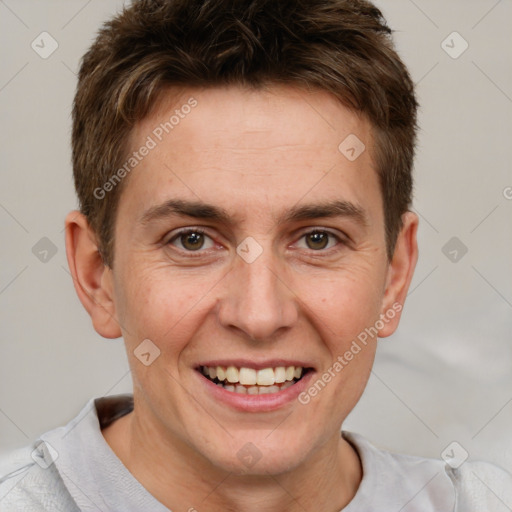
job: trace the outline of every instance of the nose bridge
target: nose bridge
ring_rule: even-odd
[[[283,283],[279,273],[281,267],[278,256],[274,252],[270,243],[257,242],[253,239],[245,240],[238,247],[236,256],[221,306],[219,310],[220,320],[225,327],[234,327],[242,331],[253,339],[260,340],[272,337],[275,332],[285,327],[289,327],[294,323],[297,313],[293,299],[293,295]]]
[[[240,294],[242,298],[246,298],[249,305],[253,304],[261,306],[262,312],[265,305],[276,305],[281,302],[282,290],[279,290],[281,284],[276,269],[276,265],[271,257],[265,258],[261,255],[258,262],[258,260],[251,263],[243,262],[239,262],[238,265],[241,277],[240,282],[243,283],[244,293]]]

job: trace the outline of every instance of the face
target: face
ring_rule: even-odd
[[[197,459],[232,472],[277,473],[302,465],[338,436],[341,424],[357,402],[367,382],[375,353],[376,337],[361,343],[366,328],[378,327],[385,336],[397,320],[381,321],[391,308],[382,198],[371,156],[372,141],[369,124],[324,92],[307,92],[285,86],[255,92],[233,87],[193,91],[179,98],[167,96],[147,119],[135,126],[130,145],[135,150],[148,143],[148,135],[156,143],[131,172],[120,199],[115,230],[115,254],[111,276],[116,318],[122,327],[133,376],[137,419],[161,439],[177,444]],[[338,146],[352,133],[367,147],[355,160],[350,149],[343,153]],[[157,128],[176,114],[168,133]],[[260,458],[250,469],[244,456]]]

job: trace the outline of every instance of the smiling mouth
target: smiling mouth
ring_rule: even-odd
[[[302,379],[313,368],[307,368],[291,366],[284,367],[266,368],[258,370],[251,368],[230,366],[226,367],[220,366],[211,367],[207,366],[200,366],[198,370],[202,373],[204,377],[225,390],[233,393],[253,395],[278,393],[292,386]]]

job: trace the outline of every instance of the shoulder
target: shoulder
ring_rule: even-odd
[[[457,500],[457,511],[469,511],[491,510],[494,512],[510,512],[512,509],[512,474],[502,468],[486,462],[474,461],[465,463],[456,469],[446,468],[447,473],[453,483],[456,492]]]
[[[94,507],[100,509],[93,501],[97,499],[99,503],[102,498],[99,486],[111,494],[111,488],[108,484],[110,476],[124,467],[111,452],[101,433],[100,429],[133,409],[133,400],[130,394],[90,400],[80,412],[67,425],[56,428],[41,435],[37,441],[30,446],[0,457],[0,511],[5,512],[23,511],[28,512],[77,512]],[[103,477],[98,476],[102,471]]]
[[[466,462],[457,468],[453,468],[442,459],[427,458],[396,453],[378,449],[362,436],[351,432],[343,432],[343,436],[355,447],[361,458],[363,469],[363,480],[360,486],[375,495],[375,504],[381,501],[395,505],[418,507],[423,511],[442,512],[481,512],[485,510],[496,512],[510,512],[512,508],[512,477],[507,471],[486,462]]]
[[[54,512],[78,512],[76,505],[63,482],[57,469],[48,456],[44,443],[39,442],[0,457],[0,511],[5,512],[13,512],[17,511],[32,512],[50,511]]]

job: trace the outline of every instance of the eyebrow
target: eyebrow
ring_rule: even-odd
[[[173,215],[193,217],[200,219],[206,219],[228,224],[231,222],[231,218],[227,211],[219,207],[202,202],[177,199],[170,199],[159,205],[152,207],[145,211],[141,217],[140,224],[145,225],[154,221],[164,219]]]
[[[145,225],[151,222],[164,219],[173,216],[183,216],[214,221],[228,225],[233,224],[235,220],[226,210],[220,207],[199,201],[193,201],[178,199],[170,199],[159,205],[152,207],[145,211],[141,217],[140,224]],[[368,217],[364,209],[353,203],[343,200],[331,201],[311,204],[297,205],[280,215],[277,220],[278,224],[322,218],[344,217],[352,219],[364,227],[368,226]]]
[[[344,217],[352,219],[362,226],[366,227],[369,223],[367,214],[363,208],[351,202],[343,200],[336,200],[327,202],[311,204],[307,204],[300,206],[295,206],[285,213],[279,219],[279,223],[307,220],[312,220],[318,218]]]

